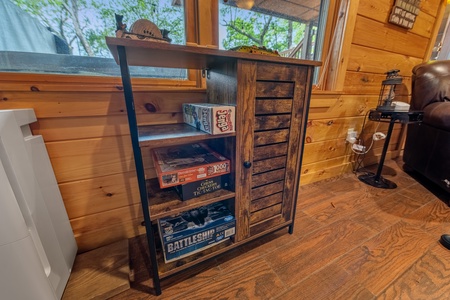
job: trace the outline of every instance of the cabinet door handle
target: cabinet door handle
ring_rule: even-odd
[[[244,167],[246,168],[250,168],[252,165],[252,163],[248,161],[245,161],[243,164]]]

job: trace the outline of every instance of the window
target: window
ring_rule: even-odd
[[[247,45],[263,46],[269,49],[278,51],[281,56],[313,60],[320,60],[325,22],[320,22],[327,17],[328,0],[268,0],[264,1],[242,0],[221,0],[219,8],[219,48],[228,49],[238,46]]]
[[[116,22],[115,14],[123,15],[123,22],[128,24],[127,28],[128,32],[133,22],[139,19],[147,19],[156,24],[159,29],[165,29],[169,31],[169,36],[174,44],[185,44],[185,28],[183,0],[72,0],[68,1],[44,0],[1,0],[0,5],[0,25],[3,29],[0,38],[0,71],[51,73],[61,73],[87,75],[108,75],[119,76],[119,71],[105,43],[104,36],[115,36]],[[186,78],[186,71],[134,67],[130,69],[134,76],[153,77],[182,77]]]
[[[127,31],[137,19],[147,19],[156,24],[158,28],[168,30],[172,43],[184,45],[187,41],[204,45],[219,45],[219,49],[228,49],[242,45],[252,45],[263,46],[277,51],[283,56],[304,59],[321,60],[323,40],[329,7],[335,5],[328,0],[266,0],[262,1],[248,0],[8,0],[0,0],[0,25],[3,29],[0,38],[0,72],[13,72],[75,74],[91,76],[119,76],[119,69],[110,54],[105,43],[104,36],[115,36],[116,22],[115,14],[123,15],[123,23],[127,24]],[[133,76],[184,79],[188,77],[186,70],[177,70],[141,67],[130,67]],[[241,4],[251,4],[248,10]]]
[[[450,20],[450,5],[447,5],[445,9],[444,15],[441,23],[432,53],[430,59],[433,60],[446,60],[450,59],[450,32],[449,28]]]

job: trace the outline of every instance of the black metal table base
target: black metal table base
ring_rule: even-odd
[[[394,189],[398,186],[393,182],[375,174],[371,173],[367,174],[358,176],[358,179],[363,182],[374,187],[386,189]]]

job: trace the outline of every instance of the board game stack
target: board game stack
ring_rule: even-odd
[[[202,143],[189,144],[152,149],[152,154],[159,183],[161,188],[165,188],[207,179],[230,173],[230,160],[209,148],[206,144]]]
[[[223,202],[218,202],[180,213],[174,216],[158,219],[158,225],[159,233],[161,237],[165,262],[169,262],[174,261],[203,250],[230,239],[231,236],[235,235],[235,218]]]
[[[218,176],[206,179],[185,184],[178,185],[174,187],[174,188],[182,200],[187,200],[192,199],[199,196],[216,191],[220,189],[228,187],[228,175],[221,175],[223,176]]]

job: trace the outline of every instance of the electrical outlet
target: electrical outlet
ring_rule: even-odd
[[[366,149],[366,147],[362,145],[358,144],[353,144],[352,147],[354,150],[361,152],[364,152]]]
[[[354,128],[349,128],[347,134],[346,141],[352,144],[354,144],[356,141],[357,133],[358,132],[353,129]]]

